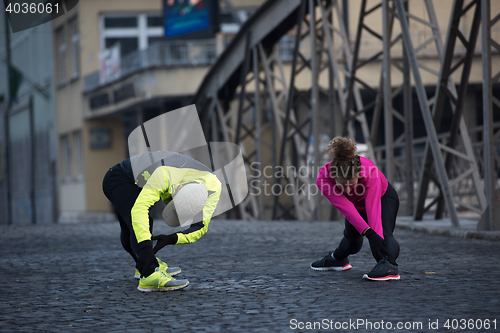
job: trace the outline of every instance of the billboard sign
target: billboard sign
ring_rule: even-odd
[[[211,38],[218,29],[218,0],[164,0],[165,35],[166,39],[183,38],[181,39],[202,38]]]

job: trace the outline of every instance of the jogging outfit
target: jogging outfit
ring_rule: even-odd
[[[382,173],[370,159],[359,157],[361,164],[361,171],[358,178],[358,183],[349,194],[343,192],[337,185],[334,175],[331,171],[331,161],[321,168],[316,182],[321,192],[345,217],[345,223],[344,236],[333,254],[332,258],[350,267],[347,257],[360,251],[363,244],[362,232],[369,227],[382,239],[386,249],[390,253],[389,257],[394,263],[399,254],[399,245],[393,236],[399,204],[399,198],[395,190]],[[375,253],[372,248],[373,255],[378,263],[385,258],[379,253]]]
[[[212,215],[215,210],[221,194],[221,183],[208,167],[188,156],[172,152],[152,152],[126,159],[109,169],[103,180],[103,192],[115,207],[121,229],[121,242],[124,249],[137,261],[141,248],[139,244],[147,244],[151,242],[153,220],[149,215],[149,208],[161,199],[167,205],[172,199],[172,195],[181,184],[194,183],[204,184],[208,192],[208,198],[205,206],[199,215],[196,223],[191,224],[187,230],[169,235],[169,244],[174,245],[188,244],[197,240],[207,232]],[[148,273],[152,273],[159,264],[155,260],[147,269]]]

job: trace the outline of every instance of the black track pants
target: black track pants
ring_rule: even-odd
[[[393,232],[395,228],[396,219],[399,206],[399,198],[395,190],[389,182],[386,193],[381,197],[382,222],[384,239],[387,249],[391,252],[395,259],[398,257],[400,248],[398,243],[393,236]],[[342,260],[352,254],[359,252],[363,244],[363,237],[346,218],[345,223],[344,236],[334,253],[334,257],[338,260]],[[366,213],[359,211],[360,214],[366,222],[367,220]],[[374,258],[378,261],[383,258]]]
[[[132,225],[131,210],[141,190],[122,169],[119,164],[117,164],[108,170],[103,180],[103,191],[107,198],[110,200],[114,207],[120,224],[121,232],[120,238],[123,247],[132,257],[136,262],[139,248],[135,234]],[[149,219],[150,223],[150,231],[152,234],[153,224],[153,220],[150,215]],[[153,270],[158,265],[155,261],[148,270]]]

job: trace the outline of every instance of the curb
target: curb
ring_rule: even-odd
[[[485,231],[467,230],[454,228],[450,227],[448,228],[425,225],[424,222],[410,222],[398,221],[395,227],[407,230],[422,232],[428,234],[445,236],[454,237],[465,239],[476,239],[492,241],[500,241],[500,231]]]

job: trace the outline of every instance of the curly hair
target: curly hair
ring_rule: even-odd
[[[334,178],[351,179],[358,177],[361,170],[361,162],[359,157],[356,153],[356,141],[352,138],[350,139],[342,137],[335,137],[328,145],[327,150],[326,150],[331,160],[330,170],[331,174]]]

